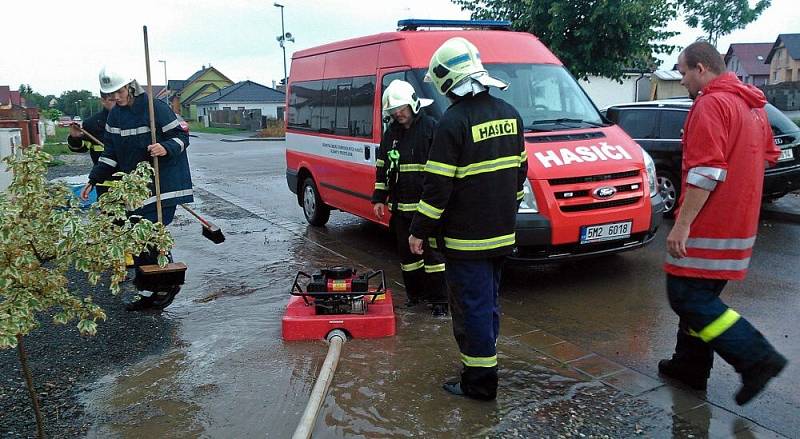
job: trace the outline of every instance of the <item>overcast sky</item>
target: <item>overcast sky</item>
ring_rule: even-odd
[[[9,85],[16,90],[21,83],[29,83],[36,92],[58,95],[65,90],[86,89],[98,94],[97,73],[103,65],[132,74],[144,84],[145,77],[142,25],[148,26],[153,84],[164,84],[164,65],[157,60],[165,60],[169,79],[185,79],[204,65],[211,64],[235,82],[248,79],[270,86],[283,76],[282,52],[275,38],[281,33],[280,9],[268,0],[140,0],[133,2],[102,0],[12,0],[2,2],[0,26],[5,36],[0,56],[0,85]],[[394,30],[399,19],[418,18],[465,19],[469,16],[448,0],[369,1],[365,0],[283,0],[286,31],[295,35],[296,43],[287,43],[287,63],[290,68],[291,52],[342,39]],[[719,47],[723,52],[731,42],[774,42],[779,33],[800,33],[800,11],[795,0],[773,0],[772,5],[756,22],[721,39]],[[682,34],[670,43],[685,46],[703,34],[677,21],[670,26]],[[670,68],[677,58],[677,53],[665,58],[664,67]]]

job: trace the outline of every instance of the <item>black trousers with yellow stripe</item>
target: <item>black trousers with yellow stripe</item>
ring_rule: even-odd
[[[411,217],[406,215],[402,212],[398,212],[392,215],[392,226],[395,232],[398,252],[400,256],[402,273],[407,295],[409,300],[426,301],[432,303],[447,303],[447,288],[445,276],[445,260],[440,252],[431,248],[426,241],[423,248],[423,255],[418,255],[411,253],[408,242]]]
[[[761,333],[735,311],[720,300],[719,296],[726,284],[726,280],[692,278],[676,276],[667,274],[667,289],[669,301],[672,308],[680,318],[675,353],[672,358],[683,365],[694,369],[698,376],[707,377],[713,364],[713,353],[717,353],[740,373],[744,372],[771,354],[775,350]]]

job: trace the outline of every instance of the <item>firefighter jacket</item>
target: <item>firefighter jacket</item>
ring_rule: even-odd
[[[417,211],[417,205],[422,193],[423,172],[433,138],[436,123],[434,119],[421,112],[414,117],[410,127],[406,129],[396,121],[390,124],[383,136],[376,161],[376,178],[375,189],[372,196],[372,203],[389,203],[390,210],[394,213],[401,212],[412,214]]]
[[[506,102],[485,92],[463,98],[452,104],[443,116],[437,128],[425,170],[423,193],[411,226],[411,234],[420,239],[428,239],[435,233],[438,242],[443,242],[445,255],[452,258],[475,259],[506,255],[510,253],[515,243],[515,227],[518,204],[522,199],[527,170],[527,158],[523,135],[524,127],[518,112]]]
[[[762,195],[765,161],[775,163],[779,153],[774,143],[771,129],[764,107],[766,100],[762,92],[753,86],[742,84],[733,73],[727,72],[709,82],[695,101],[685,123],[683,140],[682,195],[691,186],[709,191],[710,195],[691,226],[686,246],[687,256],[679,259],[667,256],[665,270],[672,275],[687,277],[717,279],[743,279],[746,274],[756,236]]]
[[[93,184],[107,180],[115,171],[130,172],[141,162],[146,161],[153,164],[147,147],[152,143],[148,111],[147,95],[143,93],[135,97],[133,104],[128,106],[115,106],[109,113],[105,130],[105,149],[98,162],[93,168],[89,176],[89,182]],[[167,155],[158,158],[162,205],[168,207],[193,201],[191,176],[186,151],[189,141],[188,133],[181,126],[173,111],[162,101],[154,100],[156,139],[167,151]],[[151,197],[145,201],[144,210],[155,208],[155,187],[151,183]]]
[[[82,124],[82,128],[97,139],[103,141],[105,134],[105,129],[106,121],[108,117],[109,111],[104,108],[102,110],[86,119]],[[67,136],[68,146],[71,151],[80,153],[88,151],[101,152],[104,150],[103,145],[98,144],[84,135],[78,137]]]

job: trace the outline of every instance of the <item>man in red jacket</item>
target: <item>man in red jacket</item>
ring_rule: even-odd
[[[728,280],[740,280],[745,278],[757,232],[765,163],[775,164],[779,153],[773,142],[772,132],[764,108],[766,100],[762,92],[754,87],[742,84],[733,73],[727,72],[721,56],[710,43],[700,41],[690,45],[679,55],[678,66],[683,77],[682,83],[695,101],[685,123],[683,141],[682,190],[679,212],[667,240],[668,254],[665,267],[670,305],[680,318],[675,352],[671,359],[659,361],[660,374],[679,380],[697,390],[705,390],[715,351],[741,374],[743,385],[735,396],[736,403],[742,406],[763,390],[769,380],[781,373],[787,362],[751,324],[718,298]]]

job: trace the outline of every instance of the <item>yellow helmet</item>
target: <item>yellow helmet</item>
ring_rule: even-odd
[[[436,50],[431,58],[428,71],[425,76],[425,82],[432,82],[439,93],[445,95],[455,87],[459,85],[467,78],[472,78],[485,86],[495,86],[503,89],[507,87],[507,84],[489,76],[480,59],[480,55],[476,46],[466,39],[461,37],[455,37],[446,41]]]
[[[433,100],[418,97],[412,85],[405,81],[394,79],[386,88],[382,96],[382,111],[384,116],[390,116],[393,111],[408,104],[414,114],[417,114],[421,108],[431,104]]]

